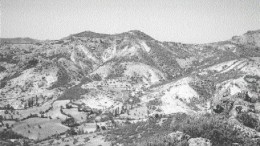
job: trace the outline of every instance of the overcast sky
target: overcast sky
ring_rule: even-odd
[[[1,30],[0,37],[29,37],[39,39],[59,39],[68,35],[88,30],[100,33],[119,33],[131,30],[139,30],[160,41],[170,41],[188,43],[203,43],[212,42],[230,39],[233,35],[240,35],[249,30],[255,30],[260,29],[260,0],[1,0]]]

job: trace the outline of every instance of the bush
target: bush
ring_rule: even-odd
[[[119,143],[128,144],[126,145],[132,144],[136,142],[141,143],[141,145],[145,145],[148,143],[153,143],[154,141],[152,140],[157,139],[158,139],[158,144],[163,138],[164,140],[163,136],[167,135],[173,131],[170,131],[170,124],[172,120],[171,118],[166,119],[161,125],[158,124],[156,119],[151,119],[147,121],[143,122],[139,122],[128,125],[122,126],[117,128],[110,131],[108,131],[108,134],[107,139],[114,142]],[[163,137],[161,138],[157,138],[158,136]],[[139,136],[140,134],[140,138]]]
[[[38,60],[37,59],[33,59],[29,61],[28,62],[26,68],[27,69],[34,67],[38,64]]]
[[[234,125],[229,124],[228,121],[228,117],[221,115],[210,115],[196,116],[192,116],[176,115],[183,118],[175,118],[175,120],[171,125],[173,131],[177,131],[175,130],[181,131],[189,135],[193,138],[198,137],[206,138],[210,140],[213,144],[214,145],[230,145],[233,143],[246,144],[250,141],[253,141],[248,137],[244,137],[242,132],[234,128]]]
[[[92,80],[97,81],[101,81],[102,79],[100,75],[96,73],[97,74],[93,74],[91,77]]]
[[[171,138],[164,134],[155,134],[155,135],[151,137],[145,141],[140,143],[140,145],[145,146],[187,146],[189,145],[187,140],[185,139],[184,139],[180,141],[175,141]]]
[[[4,130],[0,132],[0,138],[1,140],[10,139],[23,139],[24,137],[22,135],[18,134],[13,131],[9,129],[5,130]]]
[[[6,68],[2,66],[0,66],[0,72],[2,72],[6,70]]]
[[[60,68],[57,73],[58,78],[56,82],[54,82],[52,86],[49,88],[50,90],[56,88],[65,86],[66,84],[70,82],[70,77],[65,68],[64,67],[60,67]]]
[[[242,113],[237,116],[238,121],[239,121],[245,125],[246,126],[251,128],[258,129],[259,125],[258,123],[260,122],[258,120],[254,118],[250,115],[247,113]]]
[[[73,128],[71,128],[66,132],[70,135],[77,135],[77,133],[75,129]]]

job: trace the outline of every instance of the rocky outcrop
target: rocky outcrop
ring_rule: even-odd
[[[182,132],[178,131],[174,132],[173,132],[169,134],[168,133],[168,137],[172,143],[178,143],[183,141],[186,140],[190,139],[190,136]]]
[[[188,144],[189,142],[189,146],[212,146],[211,142],[209,142],[211,141],[205,138],[191,138],[190,140],[189,138]]]

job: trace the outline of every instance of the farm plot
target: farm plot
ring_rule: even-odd
[[[142,119],[147,118],[148,114],[147,115],[148,108],[146,106],[143,106],[139,107],[129,110],[130,111],[124,114],[121,114],[120,117],[123,118],[138,119]]]
[[[41,140],[49,137],[50,136],[63,133],[69,129],[69,127],[62,125],[60,120],[52,120],[45,118],[31,118],[24,121],[19,122],[15,124],[14,125],[12,129],[15,132],[21,135],[30,139],[37,140]]]
[[[83,122],[87,120],[87,113],[83,112],[79,112],[78,109],[79,108],[73,108],[69,109],[63,109],[63,112],[67,115],[69,115],[74,118],[77,122],[78,123],[79,123]]]
[[[89,134],[79,135],[71,137],[62,137],[61,139],[57,140],[58,139],[53,139],[41,142],[40,144],[39,142],[39,146],[48,146],[52,145],[59,146],[68,146],[66,145],[73,146],[92,146],[100,146],[98,145],[106,146],[110,146],[111,144],[110,142],[106,141],[105,142],[105,137],[101,135],[98,135],[94,133],[93,134]]]
[[[41,106],[37,107],[30,108],[23,110],[16,110],[17,115],[16,113],[16,115],[12,115],[15,116],[12,118],[15,118],[22,119],[27,117],[31,115],[38,114],[36,115],[40,116],[40,113],[46,111],[50,108],[51,108],[51,101],[49,102],[47,102]]]
[[[59,101],[55,101],[53,104],[53,106],[52,110],[50,110],[47,114],[46,112],[46,116],[52,117],[53,118],[65,120],[67,118],[69,118],[67,116],[61,113],[61,107],[66,107],[66,103],[67,104],[71,101],[67,100],[57,100]]]
[[[97,129],[96,123],[85,123],[83,124],[77,127],[79,128],[77,129],[81,129],[85,132],[83,133],[92,133],[96,131],[97,130],[96,127]]]
[[[97,93],[94,95],[85,95],[83,96],[84,98],[74,103],[76,103],[80,104],[84,103],[85,105],[91,107],[89,108],[100,109],[105,109],[111,107],[111,106],[116,104],[116,103],[112,98],[107,96],[107,95],[100,92],[101,93]]]

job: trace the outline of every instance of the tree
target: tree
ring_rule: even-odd
[[[92,80],[97,81],[101,81],[102,79],[99,74],[95,73],[97,74],[92,75],[91,79],[92,77]]]
[[[3,123],[3,117],[4,116],[0,115],[0,123],[4,124]]]
[[[29,146],[29,141],[25,139],[23,139],[23,146]]]
[[[37,101],[39,101],[39,97],[37,95],[36,98],[36,104],[35,102],[36,106],[39,106],[39,102]]]
[[[100,130],[100,126],[96,124],[96,131],[99,131]]]
[[[10,128],[9,124],[7,122],[6,124],[6,128]]]
[[[72,105],[70,104],[66,104],[66,108],[68,109],[72,108]]]
[[[28,107],[32,107],[34,102],[33,103],[33,98],[30,98],[28,101]]]
[[[101,126],[102,131],[103,130],[106,130],[106,127],[105,126]]]
[[[160,118],[159,114],[155,114],[155,118],[158,119]]]
[[[70,128],[68,131],[68,134],[71,135],[77,135],[77,133],[74,128]]]
[[[8,104],[4,107],[8,110],[12,109],[11,108],[11,105],[9,104]]]

